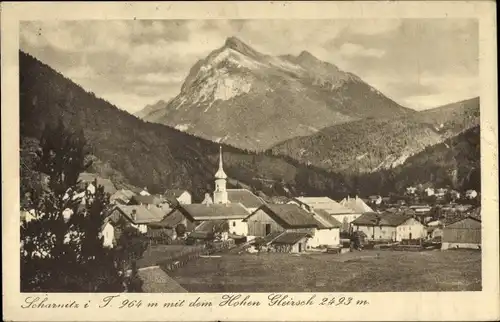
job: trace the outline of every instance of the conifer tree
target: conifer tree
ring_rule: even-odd
[[[122,282],[115,265],[113,251],[103,246],[101,232],[110,198],[105,195],[103,187],[99,187],[94,181],[95,192],[91,192],[80,184],[79,176],[90,165],[85,163],[85,140],[82,132],[75,134],[69,132],[61,121],[55,128],[46,127],[40,141],[40,146],[35,163],[35,170],[45,175],[46,183],[40,194],[31,195],[27,208],[32,211],[34,219],[22,222],[21,227],[21,291],[56,292],[118,292],[123,290]]]

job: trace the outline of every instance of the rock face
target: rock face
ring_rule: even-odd
[[[266,55],[258,52],[235,37],[229,37],[221,48],[215,50],[204,59],[197,62],[191,69],[181,88],[181,92],[168,103],[159,102],[135,114],[147,121],[168,125],[189,133],[214,141],[223,139],[225,143],[241,148],[253,150],[263,150],[281,141],[298,136],[309,135],[325,127],[369,117],[389,117],[414,113],[414,111],[400,106],[364,82],[358,76],[343,71],[331,64],[318,59],[308,52],[304,51],[298,56],[287,55],[278,57]]]

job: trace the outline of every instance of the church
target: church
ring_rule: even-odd
[[[247,189],[227,189],[227,176],[223,167],[223,158],[222,147],[219,148],[219,165],[214,177],[214,189],[212,197],[209,193],[205,194],[205,198],[201,204],[189,204],[181,205],[166,217],[169,217],[175,213],[180,213],[189,221],[195,224],[194,231],[202,231],[209,227],[226,222],[229,229],[229,234],[244,236],[248,235],[248,228],[247,223],[243,221],[251,213],[264,204],[264,201]]]
[[[201,203],[208,204],[231,204],[240,203],[247,211],[250,214],[265,203],[261,198],[257,196],[247,189],[227,189],[227,176],[223,168],[223,160],[222,147],[220,147],[219,160],[219,166],[217,171],[215,174],[215,187],[212,198],[209,193],[205,195],[205,200]]]

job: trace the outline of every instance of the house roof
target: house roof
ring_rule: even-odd
[[[179,210],[175,209],[176,210],[173,210],[165,216],[162,220],[157,223],[155,223],[151,226],[158,227],[167,228],[171,228],[173,229],[185,219],[185,217]]]
[[[342,225],[338,220],[333,217],[326,211],[322,209],[314,209],[314,217],[320,224],[319,229],[321,229],[338,228],[342,226]]]
[[[293,232],[284,232],[286,233],[280,235],[275,239],[272,242],[272,244],[282,244],[293,245],[295,244],[304,238],[308,237],[312,237],[307,233]]]
[[[157,265],[152,267],[142,268],[138,270],[138,274],[140,278],[143,282],[142,289],[145,293],[183,293],[187,292],[186,290]]]
[[[93,183],[96,179],[97,181],[97,185],[99,186],[103,186],[104,188],[104,192],[111,194],[114,194],[117,190],[115,186],[111,180],[110,179],[106,179],[99,176],[97,174],[84,172],[79,175],[79,180],[83,183],[88,184]]]
[[[157,205],[161,204],[163,200],[162,199],[161,197],[153,195],[134,195],[131,199],[131,201],[135,201],[136,203],[143,204]]]
[[[326,211],[331,215],[346,214],[350,214],[354,212],[350,209],[341,205],[341,204],[327,197],[298,197],[292,199],[291,202],[294,201],[316,209],[322,209]]]
[[[117,191],[111,196],[110,200],[121,200],[125,202],[128,202],[135,194],[131,191],[126,189],[122,189]]]
[[[189,217],[193,221],[201,221],[223,219],[242,219],[247,217],[248,213],[246,209],[239,203],[232,203],[228,204],[198,204],[180,205],[178,209],[185,215]]]
[[[213,232],[203,231],[192,231],[188,236],[189,238],[198,239],[209,239],[213,238],[214,235]]]
[[[136,224],[141,224],[156,223],[162,220],[165,214],[160,208],[156,207],[152,207],[151,206],[149,210],[146,206],[140,205],[118,205],[113,209],[119,211],[125,216],[132,222]],[[135,210],[135,219],[132,217]]]
[[[195,231],[212,232],[216,230],[216,229],[220,229],[227,221],[227,220],[220,219],[222,220],[215,220],[205,221],[203,222],[195,228]]]
[[[164,194],[165,197],[175,198],[179,198],[183,193],[187,192],[190,193],[187,190],[183,189],[169,189],[165,191]]]
[[[362,199],[357,197],[353,198],[345,198],[339,203],[345,207],[350,209],[357,213],[360,213],[373,212],[373,209],[368,206]]]
[[[274,240],[286,232],[284,231],[279,231],[268,234],[262,238],[262,239],[266,245],[267,245],[273,242]]]
[[[317,228],[322,224],[316,220],[312,214],[301,208],[295,204],[269,204],[267,205],[263,205],[257,210],[261,210],[265,212],[279,224],[284,228],[288,229],[291,228]],[[252,216],[258,211],[256,210],[245,219],[245,221]]]
[[[260,198],[247,189],[227,189],[228,199],[230,203],[240,203],[246,208],[257,208],[266,203]]]
[[[395,227],[401,225],[413,216],[405,214],[397,213],[391,213],[387,212],[378,214],[379,213],[370,212],[372,213],[365,213],[363,214],[352,222],[353,225],[362,226],[390,226]],[[380,222],[377,224],[377,218],[380,218]]]
[[[467,216],[465,217],[459,218],[455,218],[452,222],[450,219],[450,221],[446,223],[445,228],[449,228],[458,223],[465,220],[471,220],[475,222],[481,223],[481,219],[478,218],[473,216]]]

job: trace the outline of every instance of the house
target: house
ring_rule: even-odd
[[[287,204],[295,204],[307,211],[311,212],[315,209],[320,209],[325,211],[339,222],[342,223],[341,231],[349,231],[350,227],[350,223],[361,215],[360,213],[355,213],[352,209],[348,208],[333,200],[327,197],[298,197],[290,200]]]
[[[294,204],[276,205],[268,204],[262,206],[246,217],[244,221],[248,224],[248,236],[263,237],[275,232],[292,231],[308,232],[309,233],[318,226],[318,222],[314,219],[313,215],[304,209]]]
[[[109,213],[109,219],[112,224],[119,223],[121,218],[125,218],[129,224],[133,227],[138,229],[141,233],[146,234],[148,231],[148,225],[154,223],[158,223],[163,219],[165,215],[165,211],[160,208],[160,207],[148,205],[116,205]]]
[[[175,208],[174,213],[179,213],[185,217],[188,229],[190,232],[193,227],[196,231],[196,227],[206,221],[221,220],[226,221],[229,226],[229,233],[242,236],[246,236],[248,232],[247,224],[243,221],[248,215],[247,209],[238,203],[230,204],[200,204],[180,205],[176,210]],[[172,215],[168,214],[167,218]]]
[[[308,246],[308,240],[311,236],[307,233],[303,232],[284,232],[281,234],[271,242],[275,250],[279,252],[298,253],[304,252]]]
[[[468,216],[457,221],[451,223],[444,226],[443,230],[442,241],[442,249],[444,250],[452,248],[464,248],[481,249],[481,220],[477,218],[472,216]]]
[[[340,229],[342,228],[342,224],[336,219],[330,215],[324,210],[319,209],[315,209],[312,214],[314,218],[318,223],[317,228],[313,230],[309,244],[311,247],[326,246],[335,246],[340,244]]]
[[[192,202],[192,196],[190,192],[186,190],[180,189],[170,189],[165,191],[164,195],[167,199],[171,201],[174,200],[178,202],[180,204],[191,204]]]
[[[371,195],[373,196],[369,196],[368,201],[370,203],[375,205],[379,205],[382,204],[383,201],[381,196],[379,195]]]
[[[110,196],[110,202],[117,204],[121,204],[125,205],[129,203],[131,199],[136,195],[133,191],[126,189],[120,189]]]
[[[425,195],[428,197],[435,195],[435,191],[434,188],[428,187],[424,190]]]
[[[131,205],[160,205],[166,203],[166,199],[162,198],[161,196],[149,195],[134,195],[130,200],[128,204]]]
[[[107,217],[104,221],[104,222],[101,228],[101,233],[100,233],[103,239],[103,246],[109,248],[113,248],[115,244],[116,240],[115,239],[115,228]]]
[[[426,237],[427,233],[424,225],[410,215],[398,213],[392,213],[386,212],[384,213],[365,213],[352,222],[353,228],[356,231],[362,231],[372,240],[383,240],[400,241],[404,239],[417,239]]]
[[[434,226],[430,227],[427,227],[428,238],[431,239],[442,238],[443,234],[443,229],[438,226]]]
[[[457,191],[456,190],[452,190],[448,193],[450,194],[450,198],[453,200],[461,199],[460,198],[461,194]]]
[[[373,209],[368,206],[362,199],[357,196],[355,198],[351,198],[348,196],[349,197],[343,199],[340,203],[343,206],[350,209],[355,213],[359,213],[360,214],[368,212],[373,212]],[[381,197],[380,200],[381,202]]]
[[[416,187],[410,186],[406,188],[406,194],[409,195],[414,195],[416,193],[417,189]]]
[[[428,205],[411,205],[413,206],[408,207],[418,215],[427,213],[431,211],[432,207]]]
[[[248,235],[254,237],[263,237],[282,232],[294,232],[307,233],[308,237],[308,247],[317,247],[323,245],[338,245],[340,242],[340,228],[341,224],[324,210],[316,209],[311,213],[295,204],[268,204],[260,207],[245,219],[248,225]]]
[[[138,194],[142,196],[149,196],[150,194],[148,191],[147,187],[144,187]]]
[[[99,176],[97,174],[84,172],[80,174],[78,179],[85,187],[85,188],[93,194],[95,191],[94,182],[97,181],[97,185],[99,186],[103,186],[104,192],[110,195],[113,195],[117,190],[116,188],[110,179],[106,179]]]
[[[201,204],[205,204],[205,205],[209,204],[213,204],[213,200],[209,193],[205,193],[205,196],[202,202],[201,203]]]
[[[465,197],[468,199],[473,199],[477,198],[478,194],[476,190],[467,190],[465,194]]]

